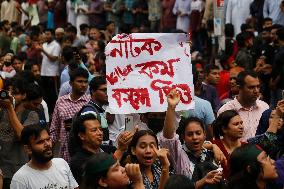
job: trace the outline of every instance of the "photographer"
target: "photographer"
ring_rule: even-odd
[[[39,118],[38,114],[34,111],[28,110],[25,105],[24,101],[26,97],[26,91],[24,88],[25,84],[23,78],[17,77],[12,79],[12,84],[11,91],[1,91],[0,108],[1,108],[0,113],[0,168],[3,172],[3,188],[8,189],[10,185],[11,179],[14,174],[21,166],[27,162],[28,158],[23,149],[20,143],[19,138],[22,130],[25,125],[35,124],[39,123]]]

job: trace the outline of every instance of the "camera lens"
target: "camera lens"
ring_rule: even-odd
[[[0,98],[3,99],[7,99],[8,97],[8,92],[4,90],[0,91]]]

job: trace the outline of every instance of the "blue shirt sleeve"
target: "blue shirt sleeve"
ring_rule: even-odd
[[[90,82],[94,77],[89,71],[87,67],[86,67],[84,63],[82,63],[79,65],[82,69],[83,68],[88,71],[89,77],[88,78],[88,82]]]

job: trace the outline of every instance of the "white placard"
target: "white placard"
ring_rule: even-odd
[[[193,97],[194,93],[190,49],[188,42],[188,35],[177,33],[173,34],[165,33],[134,33],[129,35],[123,34],[116,35],[108,44],[105,51],[106,57],[107,90],[109,105],[107,111],[114,114],[123,114],[153,112],[164,112],[167,108],[167,95],[172,88],[176,88],[181,96],[181,101],[175,110],[186,110],[194,108]]]

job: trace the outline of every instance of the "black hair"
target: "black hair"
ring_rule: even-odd
[[[193,80],[194,87],[197,83],[198,81],[199,74],[195,66],[196,65],[192,66]]]
[[[249,76],[250,76],[254,78],[258,78],[258,74],[256,72],[248,70],[247,70],[240,72],[237,77],[237,81],[236,81],[238,86],[241,88],[245,86],[246,85],[245,80],[246,77]]]
[[[21,140],[22,144],[26,145],[30,144],[30,138],[33,137],[38,138],[40,135],[42,131],[46,130],[48,133],[49,134],[48,128],[47,127],[34,124],[32,125],[28,125],[24,127],[21,133]]]
[[[1,23],[2,27],[4,27],[4,25],[9,24],[9,21],[7,20],[3,20]]]
[[[150,136],[154,137],[157,145],[158,147],[158,142],[157,135],[151,130],[141,130],[139,131],[134,134],[132,139],[128,146],[128,153],[130,154],[131,162],[139,163],[137,161],[137,160],[136,156],[132,154],[132,149],[136,147],[139,139],[144,136],[146,135],[150,135]]]
[[[27,56],[26,52],[21,52],[23,51],[19,52],[18,53],[15,57],[14,55],[14,59],[15,59],[19,60],[23,62],[25,60],[27,60]]]
[[[100,52],[104,52],[105,50],[105,42],[102,40],[97,40],[98,45]]]
[[[194,122],[199,124],[204,132],[205,132],[205,126],[202,120],[196,117],[190,117],[186,118],[182,117],[181,121],[180,121],[178,130],[177,131],[178,133],[184,136],[186,128],[187,128],[187,125],[188,127],[190,123]]]
[[[30,35],[33,36],[39,36],[40,34],[40,29],[39,25],[34,25],[30,27]]]
[[[99,31],[98,27],[94,26],[95,25],[90,25],[89,27],[90,31],[91,29],[95,29]]]
[[[34,83],[30,83],[26,88],[26,100],[29,101],[38,99],[43,97],[43,95],[42,90],[40,86]]]
[[[229,177],[228,186],[229,189],[245,189],[249,188],[253,189],[257,189],[256,181],[259,175],[262,170],[260,162],[256,160],[248,164],[242,163],[242,161],[240,158],[244,151],[246,151],[251,148],[251,146],[256,144],[245,144],[240,147],[236,148],[232,153],[230,157],[229,165],[230,169]],[[250,166],[250,168],[248,171],[248,166]]]
[[[72,42],[73,40],[71,36],[65,35],[63,38],[63,42],[69,41]]]
[[[84,23],[79,26],[80,27],[80,31],[84,30],[88,28],[89,28],[88,24]]]
[[[278,29],[276,33],[276,34],[278,38],[278,40],[284,41],[284,27],[282,27]]]
[[[194,181],[193,183],[189,178],[184,175],[173,175],[171,176],[170,176],[165,185],[165,188],[163,189],[195,189]]]
[[[278,29],[284,26],[280,25],[281,24],[274,24],[271,26],[271,30],[274,29]]]
[[[74,57],[73,51],[73,47],[69,46],[65,46],[62,50],[61,56],[63,57],[66,62],[67,62],[71,61]]]
[[[78,61],[72,60],[69,62],[68,63],[68,67],[69,71],[73,71],[77,69],[78,67],[79,69],[79,66],[77,62]],[[70,72],[69,73],[70,75]]]
[[[47,28],[43,31],[48,32],[50,32],[52,35],[53,37],[55,34],[55,30],[51,28]]]
[[[15,55],[16,56],[13,56],[12,62],[14,65],[15,60],[19,60],[19,61],[23,62],[22,58],[21,60],[19,56]]]
[[[224,136],[223,130],[221,129],[226,128],[227,128],[229,123],[232,118],[238,115],[239,115],[237,111],[233,110],[227,110],[223,112],[216,118],[216,120],[212,123],[214,137],[217,139],[220,139],[221,136]]]
[[[98,89],[101,85],[105,85],[107,83],[106,81],[106,77],[104,76],[99,76],[95,77],[90,81],[89,86],[90,90],[90,94],[94,91]]]
[[[23,80],[19,83],[21,83],[25,84],[26,87],[29,83],[33,83],[35,80],[35,78],[33,74],[30,70],[25,70],[21,72],[16,75],[15,78],[19,79],[17,80]]]
[[[111,24],[116,24],[112,21],[107,21],[105,24],[105,28]]]
[[[209,75],[211,71],[215,69],[219,70],[220,69],[217,65],[211,64],[207,64],[204,68],[204,73],[207,77]]]
[[[78,77],[83,77],[88,79],[89,75],[88,71],[85,69],[80,67],[76,69],[70,73],[70,81],[72,82]]]
[[[12,87],[14,91],[15,92],[19,94],[25,94],[26,92],[26,91],[25,87],[27,83],[25,82],[27,81],[22,78],[24,77],[17,76],[13,78],[12,79]]]
[[[225,25],[225,32],[224,32],[226,37],[230,37],[233,38],[234,36],[234,28],[233,24],[229,23],[228,23],[226,24]]]
[[[95,57],[95,59],[96,59],[100,60],[98,59],[103,60],[105,61],[106,60],[106,56],[104,52],[98,52]]]
[[[267,27],[262,29],[262,32],[271,32],[272,26],[271,27]]]
[[[66,30],[66,32],[70,32],[76,34],[77,34],[77,28],[74,26],[69,26]]]
[[[15,30],[18,36],[20,33],[24,33],[25,31],[22,26],[17,26],[15,29]]]
[[[246,40],[250,39],[248,38],[253,38],[254,36],[255,35],[251,32],[248,32],[247,31],[239,33],[236,37],[236,42],[237,40],[238,47],[245,47],[246,43]]]
[[[85,121],[92,120],[98,120],[96,116],[94,114],[90,113],[89,114],[81,115],[77,117],[76,118],[73,123],[72,126],[72,135],[75,143],[76,142],[80,147],[82,144],[82,142],[79,136],[79,133],[85,133],[86,129],[85,125],[84,124]]]
[[[99,185],[99,180],[102,178],[106,178],[108,170],[104,170],[95,174],[87,175],[89,174],[83,174],[82,179],[82,181],[80,185],[80,189],[93,189],[104,188]],[[86,167],[92,167],[97,164],[100,164],[106,160],[109,156],[110,155],[104,152],[101,152],[90,157],[86,163],[85,164],[83,171],[85,171]]]
[[[242,23],[240,27],[241,31],[242,32],[246,32],[247,29],[251,29],[254,28],[250,25],[245,23],[243,25]]]
[[[262,24],[263,24],[268,21],[272,21],[271,22],[273,21],[272,18],[268,17],[264,17],[266,18],[263,18]]]
[[[18,26],[18,22],[16,21],[12,21],[11,24],[11,28],[12,28],[16,29],[14,28]],[[15,30],[14,29],[14,31],[15,31]]]

